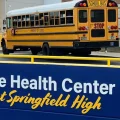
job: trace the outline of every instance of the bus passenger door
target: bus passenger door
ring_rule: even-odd
[[[88,26],[89,28],[88,19],[88,9],[86,8],[82,9],[78,9],[78,28],[79,34],[79,38],[81,42],[85,42],[89,40],[89,33]]]
[[[101,9],[95,8],[93,9],[89,9],[89,28],[90,34],[89,38],[91,38],[88,40],[93,41],[103,41],[107,40],[107,34],[106,29],[107,31],[106,16],[106,9],[103,9],[99,8]]]

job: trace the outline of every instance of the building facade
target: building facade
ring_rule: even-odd
[[[43,5],[44,4],[44,0],[33,0],[35,1],[31,0],[0,0],[0,33],[3,29],[3,21],[6,17],[6,13],[11,10],[22,8],[26,7],[30,7],[39,5]]]
[[[63,2],[69,1],[71,0],[0,0],[0,33],[3,27],[3,21],[6,17],[6,13],[11,10],[22,8],[26,7],[30,7],[40,5],[47,4],[51,4]]]
[[[35,1],[31,0],[0,0],[0,33],[3,28],[3,21],[6,17],[6,13],[11,10],[22,8],[26,7],[30,7],[40,5],[47,4],[51,4],[63,2],[71,1],[73,0],[33,0]],[[120,4],[120,0],[115,0],[116,2]],[[120,14],[119,17],[120,19]]]
[[[119,4],[120,4],[120,0],[113,0],[115,1]]]
[[[44,0],[44,4],[46,5],[49,4],[60,3],[62,1],[60,0]]]

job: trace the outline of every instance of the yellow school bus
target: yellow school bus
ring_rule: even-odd
[[[1,44],[3,52],[3,54],[7,54],[15,52],[18,49],[29,49],[33,55],[37,55],[40,51],[44,55],[51,55],[55,54],[58,55],[60,54],[65,55],[69,53],[71,53],[74,55],[80,55],[82,54],[87,55],[91,54],[91,51],[98,51],[102,49],[100,48],[111,47],[116,47],[119,45],[118,30],[118,6],[116,2],[115,1],[107,0],[74,0],[74,1],[55,4],[38,6],[20,9],[9,11],[7,14],[7,26],[6,39],[3,38]]]

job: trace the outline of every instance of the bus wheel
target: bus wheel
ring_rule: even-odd
[[[39,51],[35,48],[31,48],[31,51],[32,55],[37,55]]]
[[[2,50],[3,54],[9,54],[9,52],[7,48],[6,47],[6,43],[4,41],[2,44]]]
[[[48,43],[44,43],[42,47],[42,54],[45,55],[51,55],[52,54],[49,47]]]

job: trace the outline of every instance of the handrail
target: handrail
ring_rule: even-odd
[[[106,61],[107,62],[107,66],[110,66],[111,65],[111,61],[119,61],[120,63],[120,58],[111,58],[97,57],[79,57],[65,56],[41,56],[27,55],[6,55],[0,54],[0,58],[17,58],[26,59],[30,59],[31,61],[31,63],[35,63],[35,59],[49,59],[56,60],[54,59],[59,60],[76,60],[76,61],[80,60],[95,61]]]

